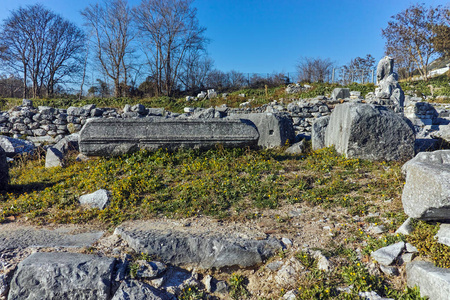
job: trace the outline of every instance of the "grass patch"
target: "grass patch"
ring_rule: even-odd
[[[39,223],[84,223],[96,220],[104,224],[114,225],[130,219],[143,219],[162,215],[177,218],[205,215],[221,218],[245,215],[245,211],[257,208],[264,209],[278,208],[286,204],[304,202],[310,205],[319,205],[325,207],[344,207],[351,213],[361,213],[368,208],[366,200],[384,195],[398,199],[403,180],[399,174],[399,164],[370,162],[346,158],[337,154],[331,147],[301,156],[283,154],[278,151],[258,151],[247,149],[227,149],[220,148],[207,151],[183,150],[171,153],[163,151],[149,152],[144,151],[112,158],[101,158],[82,163],[73,161],[65,168],[45,169],[43,160],[29,160],[11,168],[11,187],[8,192],[1,194],[1,222],[7,217],[24,215]],[[85,208],[78,205],[78,196],[93,192],[99,189],[107,189],[113,194],[110,206],[103,210]]]

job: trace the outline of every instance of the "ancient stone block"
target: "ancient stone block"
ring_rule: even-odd
[[[406,182],[403,189],[402,197],[402,201],[405,213],[411,217],[426,220],[450,220],[450,164],[449,160],[450,156],[450,150],[444,150],[427,153],[419,153],[415,158],[408,162],[403,166],[403,170],[406,174]]]
[[[84,126],[80,133],[80,152],[89,156],[103,156],[118,155],[144,149],[151,150],[162,149],[173,150],[181,148],[195,148],[208,149],[220,144],[226,147],[240,147],[255,146],[259,137],[258,131],[250,122],[243,120],[227,120],[207,119],[203,120],[183,119],[143,118],[141,119],[90,119]]]
[[[336,106],[330,117],[329,123],[325,133],[325,146],[329,146],[334,145],[338,153],[344,154],[348,157],[354,157],[371,160],[395,160],[410,159],[414,154],[414,145],[415,137],[413,128],[404,118],[385,108],[368,104],[358,103],[345,103]]]
[[[420,293],[421,297],[429,297],[429,299],[438,300],[447,300],[450,294],[450,269],[439,268],[435,266],[431,262],[419,261],[414,261],[407,264],[406,269],[407,285],[410,287],[418,286],[420,289]]]
[[[74,253],[34,253],[19,264],[12,280],[8,299],[106,299],[110,299],[110,294],[112,274],[115,260],[112,258]]]

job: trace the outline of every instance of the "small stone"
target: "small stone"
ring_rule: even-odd
[[[413,220],[409,217],[396,231],[395,233],[399,234],[408,235],[412,233],[413,229],[411,224],[411,220]]]
[[[228,291],[228,286],[226,282],[227,281],[218,281],[216,285],[216,289],[215,292],[220,293],[227,293]]]
[[[281,261],[274,261],[272,262],[267,264],[266,267],[268,269],[272,271],[277,271],[283,266],[283,262]]]
[[[281,240],[284,245],[289,247],[292,246],[292,241],[290,239],[283,237]]]
[[[383,265],[388,266],[392,264],[402,252],[405,248],[405,243],[403,242],[398,242],[398,243],[385,247],[379,249],[371,253],[371,257],[379,263]]]
[[[417,253],[419,252],[417,248],[411,244],[410,243],[406,243],[406,251],[410,253]]]
[[[109,203],[111,197],[111,193],[108,191],[104,189],[100,189],[93,193],[81,196],[80,195],[79,201],[81,205],[86,205],[95,208],[104,209]]]
[[[139,265],[139,269],[137,271],[137,278],[153,279],[153,278],[157,277],[164,272],[167,268],[168,267],[164,264],[156,261],[148,262],[144,260],[139,260],[135,262]]]
[[[380,270],[387,276],[398,276],[399,274],[398,269],[397,267],[389,266],[380,265]]]
[[[206,291],[209,293],[213,292],[212,291],[212,287],[211,285],[213,277],[209,274],[205,276],[202,281],[205,286]]]
[[[373,234],[381,234],[385,232],[386,230],[384,225],[371,225],[370,227],[369,225],[368,231]]]
[[[412,261],[414,257],[415,253],[405,253],[401,256],[402,264],[404,263],[408,263]]]
[[[284,294],[282,299],[285,300],[296,300],[297,298],[297,294],[299,293],[295,290],[291,290],[289,291]]]

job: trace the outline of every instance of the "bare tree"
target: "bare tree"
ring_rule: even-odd
[[[325,59],[319,58],[302,57],[299,61],[297,68],[299,75],[299,81],[312,82],[323,82],[327,80],[327,77],[329,77],[332,71],[334,63],[328,58]]]
[[[193,93],[197,91],[203,87],[206,78],[208,74],[212,69],[213,65],[213,60],[204,54],[204,51],[190,51],[186,56],[183,62],[179,78],[180,82],[184,85],[184,90]]]
[[[140,6],[133,9],[135,19],[144,41],[148,47],[147,59],[152,71],[152,76],[156,81],[158,94],[164,93],[169,96],[171,96],[179,78],[179,71],[186,57],[190,51],[197,51],[203,49],[206,41],[203,35],[205,28],[200,26],[196,14],[196,9],[191,6],[194,0],[143,0]]]
[[[342,79],[345,85],[352,82],[359,82],[364,83],[370,81],[371,76],[373,75],[372,71],[374,70],[375,63],[375,59],[372,55],[368,54],[364,57],[357,57],[353,59],[346,65],[342,67],[343,74]]]
[[[131,10],[126,0],[105,0],[100,4],[90,5],[82,11],[82,15],[86,21],[85,25],[90,29],[93,37],[93,43],[96,49],[96,57],[106,75],[114,81],[114,94],[117,98],[122,95],[122,87],[127,85],[128,73],[131,68],[130,57],[134,50],[131,44],[134,37],[131,25]]]
[[[2,52],[1,58],[6,65],[22,75],[23,79],[23,96],[27,98],[27,80],[32,80],[32,97],[40,97],[43,90],[46,86],[48,95],[52,96],[56,85],[60,83],[71,74],[78,70],[80,56],[84,49],[84,33],[73,24],[67,21],[41,5],[37,4],[12,11],[10,17],[5,20],[0,35],[0,48]]]
[[[211,71],[210,71],[207,76],[205,81],[205,85],[206,87],[221,90],[227,89],[230,85],[229,78],[228,76],[225,72],[215,69]]]
[[[23,83],[21,78],[13,75],[12,74],[8,76],[4,75],[0,75],[0,97],[4,97],[17,98],[21,97],[23,94]]]
[[[230,86],[233,89],[238,89],[242,87],[247,84],[247,80],[244,75],[243,73],[233,70],[231,70],[228,74]]]
[[[388,22],[388,26],[382,30],[383,37],[386,38],[386,55],[392,55],[401,51],[404,57],[409,58],[418,68],[419,72],[424,79],[427,80],[428,66],[432,57],[437,53],[433,43],[434,34],[432,28],[441,23],[441,19],[443,11],[440,6],[435,8],[431,7],[427,9],[424,4],[417,4],[412,6],[392,17],[392,21]]]

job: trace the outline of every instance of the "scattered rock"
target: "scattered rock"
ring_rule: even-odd
[[[76,226],[60,226],[54,229],[42,229],[27,225],[21,225],[14,223],[9,224],[4,224],[0,225],[0,250],[11,249],[23,249],[29,247],[67,247],[76,248],[89,247],[101,237],[104,233],[103,231],[93,230]]]
[[[396,231],[395,233],[406,235],[408,235],[412,233],[413,229],[411,224],[412,218],[409,217]]]
[[[283,113],[252,113],[242,115],[238,114],[232,117],[236,118],[249,120],[255,125],[259,133],[258,146],[265,148],[271,148],[283,146],[293,142],[295,139],[295,132],[293,128],[292,120],[287,114]]]
[[[450,224],[441,224],[439,230],[436,235],[436,237],[439,243],[449,246],[450,246]]]
[[[116,291],[112,300],[138,300],[142,299],[159,300],[173,300],[177,299],[174,296],[157,289],[149,285],[139,281],[131,280],[126,280],[122,282],[117,291]]]
[[[303,140],[294,144],[285,150],[286,153],[291,154],[300,154],[304,153],[306,146],[304,138]]]
[[[387,266],[380,264],[380,270],[387,276],[398,276],[399,274],[398,268],[394,266]]]
[[[447,300],[450,293],[450,269],[439,268],[433,265],[433,263],[422,261],[414,261],[406,265],[407,286],[411,288],[415,286],[419,287],[421,297],[429,297],[429,299],[438,300]]]
[[[450,178],[450,164],[448,160],[449,156],[450,150],[441,150],[425,154],[420,153],[413,159],[407,162],[402,168],[406,173],[406,182],[403,189],[402,198],[403,207],[406,214],[411,217],[416,219],[440,221],[449,219],[450,207],[450,181],[447,179]]]
[[[46,152],[45,167],[45,168],[60,167],[64,167],[64,157],[62,153],[57,149],[53,147],[49,147]]]
[[[149,262],[144,260],[139,260],[135,262],[139,265],[136,276],[139,278],[151,279],[155,278],[159,276],[164,272],[166,271],[167,267],[166,265],[162,263],[157,261],[153,261]]]
[[[326,129],[329,123],[330,117],[331,116],[326,116],[315,119],[315,120],[312,125],[311,136],[312,146],[313,150],[317,150],[326,147],[325,142],[325,135]]]
[[[74,253],[34,253],[19,264],[11,283],[8,299],[88,299],[109,299],[110,295],[112,271],[114,266],[115,260],[111,258]]]
[[[101,210],[107,207],[110,201],[111,196],[110,192],[104,189],[100,189],[93,193],[85,195],[80,196],[79,201],[81,205],[85,205],[90,207],[93,208],[97,208]]]
[[[399,242],[392,245],[385,247],[379,249],[371,253],[371,257],[379,263],[385,266],[388,266],[395,262],[396,259],[398,258],[405,248],[405,243],[403,242]]]
[[[347,88],[336,88],[332,91],[331,96],[332,100],[337,101],[335,100],[349,98],[350,96],[350,90]]]
[[[14,157],[15,155],[28,153],[26,154],[32,154],[35,149],[35,147],[33,143],[29,141],[20,139],[13,138],[5,136],[0,136],[0,148],[2,148],[5,152],[8,157]]]
[[[300,272],[305,269],[304,268],[298,260],[294,258],[292,258],[287,261],[284,264],[275,276],[275,279],[278,284],[283,285],[294,285],[297,281],[300,275]]]

